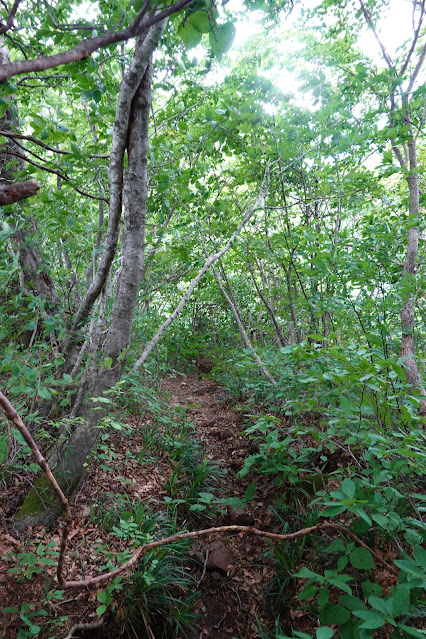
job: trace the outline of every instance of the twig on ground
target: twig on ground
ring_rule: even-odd
[[[142,607],[140,609],[145,628],[147,632],[148,636],[149,639],[155,639],[154,633],[153,632],[147,620]]]
[[[207,547],[206,551],[206,555],[205,559],[201,576],[197,582],[196,586],[197,590],[205,576],[206,572],[207,564],[209,556],[209,550]]]
[[[147,552],[151,549],[170,544],[185,539],[189,539],[211,534],[238,532],[242,532],[281,541],[290,541],[294,539],[309,535],[318,531],[330,529],[340,531],[349,536],[357,543],[371,552],[373,556],[393,574],[397,574],[397,570],[389,564],[377,553],[344,526],[340,524],[337,524],[324,522],[292,533],[282,534],[268,532],[257,529],[250,526],[244,526],[234,525],[215,527],[202,530],[180,533],[161,539],[149,543],[139,547],[130,559],[119,567],[107,573],[79,581],[65,581],[63,588],[74,588],[90,586],[110,579],[123,572],[129,569]]]

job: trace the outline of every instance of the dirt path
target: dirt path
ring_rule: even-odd
[[[120,539],[111,535],[105,519],[113,516],[120,504],[154,503],[159,509],[167,492],[165,488],[172,466],[166,454],[156,458],[146,457],[145,431],[153,424],[153,417],[149,413],[126,418],[131,431],[110,429],[105,445],[101,445],[72,506],[73,522],[66,558],[67,575],[69,579],[82,579],[104,570],[105,558],[102,547],[118,554],[123,550]],[[19,611],[45,609],[45,617],[34,617],[43,628],[41,636],[65,637],[70,627],[77,622],[93,623],[97,621],[97,588],[66,592],[59,600],[46,601],[47,592],[54,587],[55,560],[47,566],[40,562],[51,543],[56,551],[60,542],[57,527],[47,531],[44,527],[29,530],[18,538],[13,531],[13,517],[35,475],[14,474],[12,483],[0,485],[0,501],[2,508],[0,532],[0,607],[13,606],[17,612],[10,614],[0,614],[0,638],[14,639],[23,624]],[[263,591],[272,574],[265,564],[266,541],[243,533],[224,538],[222,534],[202,539],[193,549],[199,564],[198,589],[202,592],[197,609],[200,619],[197,631],[190,639],[259,639],[255,621],[266,616]],[[164,378],[161,390],[168,392],[170,405],[180,405],[186,409],[188,418],[195,426],[194,437],[200,442],[208,458],[218,463],[223,473],[214,489],[215,495],[242,498],[251,479],[237,480],[237,473],[242,467],[246,456],[252,452],[252,443],[243,432],[244,416],[225,401],[222,390],[211,381],[193,376]],[[226,524],[254,525],[265,530],[277,530],[266,503],[273,498],[274,488],[264,477],[257,477],[255,497],[242,512],[227,512],[187,523],[189,529],[204,528]],[[122,626],[117,614],[107,614],[105,624],[98,634],[83,635],[89,637],[115,638],[121,634]],[[33,557],[37,554],[36,563],[26,563],[26,557]]]
[[[198,546],[206,568],[200,586],[202,596],[198,611],[202,618],[197,638],[227,639],[231,638],[246,639],[259,637],[255,618],[262,619],[264,612],[263,591],[271,576],[270,569],[265,564],[264,556],[267,545],[263,541],[245,534],[239,534],[225,538],[205,540]],[[224,402],[222,390],[208,379],[198,379],[196,375],[183,378],[166,378],[163,387],[170,393],[173,404],[188,407],[188,414],[196,429],[196,436],[202,443],[208,457],[219,463],[224,472],[216,492],[242,498],[250,481],[243,479],[237,480],[237,473],[242,468],[245,457],[253,451],[251,442],[243,432],[243,417]],[[256,499],[250,502],[246,509],[232,511],[218,517],[213,525],[231,524],[254,525],[265,530],[270,529],[273,519],[266,508],[265,497],[271,497],[264,478],[259,478],[256,487]]]

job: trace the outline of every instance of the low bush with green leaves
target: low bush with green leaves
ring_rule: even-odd
[[[366,543],[366,549],[343,535],[324,547],[324,539],[317,542],[315,556],[311,540],[302,548],[276,548],[269,554],[276,573],[267,590],[278,620],[272,635],[261,629],[260,636],[281,639],[289,637],[327,639],[337,635],[343,639],[368,639],[383,631],[394,639],[405,637],[425,637],[423,622],[426,615],[426,553],[423,548],[426,541],[424,479],[426,472],[426,438],[423,420],[418,413],[419,395],[408,391],[403,369],[404,361],[385,355],[379,345],[364,347],[355,343],[325,348],[321,343],[305,343],[282,348],[280,355],[271,355],[267,364],[279,382],[275,388],[264,383],[257,385],[250,366],[244,368],[239,357],[229,375],[236,371],[241,396],[249,397],[255,384],[257,394],[263,386],[262,411],[252,414],[250,401],[246,402],[249,424],[245,432],[255,443],[257,451],[248,456],[239,475],[248,476],[254,472],[272,476],[283,492],[293,514],[295,504],[307,513],[314,508],[321,519],[343,523]],[[312,627],[319,626],[314,635],[295,630],[290,634],[282,629],[281,611],[290,601],[293,608],[298,607],[311,617]],[[398,581],[384,586],[383,568],[367,547],[379,548],[398,574]],[[332,468],[328,462],[331,458],[338,459]],[[287,521],[281,518],[283,529],[287,531]]]

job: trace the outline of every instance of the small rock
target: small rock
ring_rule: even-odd
[[[254,518],[252,514],[245,511],[243,508],[239,507],[234,510],[230,507],[228,507],[228,511],[227,522],[229,525],[233,525],[250,526],[254,524]]]
[[[217,542],[210,547],[210,553],[207,562],[207,566],[208,570],[212,572],[216,572],[226,576],[228,571],[228,567],[234,564],[235,560],[234,556],[231,550],[226,547],[222,542]]]
[[[211,420],[207,420],[203,422],[202,422],[198,425],[203,428],[210,428],[216,425],[216,420],[214,419]]]

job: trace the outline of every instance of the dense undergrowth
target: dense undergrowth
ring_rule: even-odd
[[[250,411],[250,425],[246,431],[257,445],[258,451],[247,458],[239,476],[254,472],[272,476],[284,493],[278,511],[285,530],[295,523],[298,529],[323,519],[342,522],[369,545],[384,554],[398,571],[398,581],[392,585],[392,575],[382,571],[370,552],[344,536],[329,544],[317,539],[315,552],[311,541],[286,545],[271,551],[277,574],[270,589],[276,616],[276,634],[259,633],[262,638],[287,636],[281,628],[280,618],[291,595],[290,581],[297,580],[297,597],[301,609],[310,611],[322,623],[315,636],[319,639],[333,637],[332,624],[340,638],[376,637],[379,629],[391,637],[424,636],[426,570],[425,487],[426,453],[424,421],[418,414],[419,398],[407,391],[401,359],[386,357],[380,347],[362,347],[355,343],[325,347],[314,342],[284,347],[278,355],[263,354],[263,359],[279,383],[273,387],[257,372],[249,352],[240,354],[217,367],[215,376],[231,399]],[[295,631],[292,636],[305,639],[313,635]],[[294,517],[295,504],[298,516]]]
[[[211,376],[222,388],[222,398],[243,416],[245,432],[253,441],[253,452],[247,456],[238,477],[248,479],[251,487],[239,500],[220,493],[221,468],[206,457],[184,407],[171,407],[161,391],[161,364],[156,378],[148,366],[143,377],[129,373],[116,388],[109,401],[121,412],[141,417],[141,447],[136,459],[142,466],[168,456],[171,466],[162,503],[140,505],[125,494],[107,494],[90,510],[92,523],[124,547],[118,560],[126,561],[132,548],[155,538],[211,524],[216,513],[224,512],[226,505],[245,505],[256,498],[256,483],[263,474],[273,482],[278,498],[271,505],[277,531],[291,532],[325,521],[342,523],[366,545],[360,547],[349,535],[341,534],[332,541],[318,534],[289,543],[271,545],[259,561],[273,568],[273,577],[265,591],[270,624],[258,622],[260,639],[315,638],[424,637],[423,623],[426,612],[425,487],[426,454],[424,422],[418,414],[419,398],[407,392],[401,359],[386,357],[378,346],[362,347],[356,344],[324,346],[314,342],[285,347],[278,353],[263,352],[261,356],[278,383],[272,386],[257,370],[249,351],[209,353],[215,361]],[[119,577],[98,593],[98,616],[113,613],[121,628],[153,626],[161,637],[184,636],[197,626],[194,609],[198,588],[188,543],[182,542],[147,553],[131,577]],[[130,438],[135,431],[114,416],[106,418],[96,456],[100,466],[115,456],[109,433],[123,429]],[[54,564],[55,552],[40,549],[21,554],[13,570],[28,580],[38,574],[36,563]],[[18,474],[33,472],[35,467],[24,446],[17,445],[10,462],[3,465],[2,481],[8,483]],[[15,611],[23,622],[18,639],[43,634],[39,611],[24,607]],[[47,450],[65,422],[53,420],[39,431],[39,444]],[[17,397],[17,403],[28,406],[6,356],[2,364],[5,381]],[[315,634],[300,630],[288,620],[290,607],[307,615]],[[55,393],[55,385],[48,386],[50,378],[39,373],[38,381]],[[101,546],[108,569],[114,556]],[[35,384],[28,372],[28,385]]]

